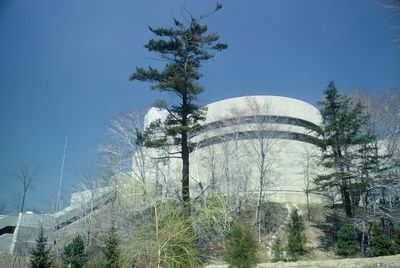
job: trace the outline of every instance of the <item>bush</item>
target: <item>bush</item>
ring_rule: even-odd
[[[295,260],[297,259],[299,255],[303,255],[305,251],[304,249],[306,242],[306,237],[304,233],[305,229],[305,223],[303,217],[299,214],[297,209],[296,209],[294,210],[293,210],[290,216],[290,221],[288,227],[289,231],[288,240],[288,252],[291,257]]]
[[[283,248],[282,243],[280,239],[278,237],[274,242],[272,246],[272,261],[274,262],[283,261],[287,261],[287,258],[286,253],[284,250],[284,246]]]
[[[32,251],[30,256],[30,260],[29,267],[34,268],[42,268],[53,267],[54,263],[54,261],[50,253],[51,249],[48,246],[47,237],[45,236],[43,227],[41,225],[39,232],[36,242],[35,248]]]
[[[130,267],[162,267],[170,267],[185,268],[202,267],[202,263],[199,252],[195,244],[195,236],[190,217],[186,217],[181,207],[176,203],[156,202],[147,210],[138,217],[134,229],[132,241],[127,251],[125,251],[122,257],[123,266]]]
[[[83,238],[79,235],[73,239],[73,241],[64,247],[62,258],[63,258],[63,266],[66,267],[76,268],[80,268],[84,267],[88,260],[88,257],[85,251],[85,247]]]
[[[251,229],[246,223],[241,222],[233,224],[233,225],[231,230],[227,236],[225,247],[224,257],[226,262],[232,267],[247,268],[254,267],[257,261],[256,256],[257,243],[256,242]]]
[[[221,246],[224,236],[226,228],[228,225],[228,217],[224,210],[224,202],[223,197],[220,197],[211,195],[207,197],[207,207],[194,206],[194,211],[192,214],[193,230],[196,238],[195,240],[196,246],[201,254],[204,261],[206,261],[212,256],[218,256],[218,250]]]
[[[357,255],[360,251],[360,246],[357,240],[357,233],[353,226],[347,221],[343,221],[341,227],[338,232],[338,242],[337,240],[335,251],[337,255],[345,256],[345,257]]]
[[[392,243],[392,242],[384,233],[378,224],[373,224],[372,229],[371,249],[371,253],[373,257],[379,256],[392,255],[396,253],[395,247]]]

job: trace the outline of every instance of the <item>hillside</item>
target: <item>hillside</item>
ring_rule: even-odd
[[[264,237],[264,242],[260,246],[258,253],[258,258],[261,263],[256,267],[269,267],[273,268],[296,267],[333,267],[337,268],[342,267],[400,267],[400,255],[370,258],[341,258],[333,253],[336,237],[336,233],[340,224],[340,217],[344,216],[342,209],[333,207],[317,205],[311,206],[311,215],[310,220],[307,220],[307,209],[305,205],[285,204],[277,204],[270,203],[269,207],[273,213],[271,217],[272,232]],[[273,240],[278,237],[285,239],[286,235],[286,226],[289,219],[290,210],[297,208],[303,215],[306,222],[306,228],[307,242],[306,246],[307,254],[303,256],[301,261],[293,262],[271,262],[270,249]],[[224,268],[229,266],[219,260],[216,260],[211,264],[205,268]]]
[[[305,261],[291,262],[283,263],[285,262],[271,263],[265,263],[257,265],[257,267],[262,268],[283,268],[290,267],[307,268],[312,267],[331,268],[364,268],[387,267],[400,267],[400,255],[393,255],[395,256],[390,256],[370,258],[358,258],[338,259],[319,261]],[[224,268],[228,267],[228,265],[209,265],[205,268]]]

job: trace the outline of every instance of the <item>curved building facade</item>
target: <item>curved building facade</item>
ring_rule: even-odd
[[[196,196],[206,189],[218,192],[222,194],[251,197],[257,195],[262,187],[264,199],[277,202],[307,203],[307,197],[305,191],[312,188],[312,180],[319,172],[316,162],[320,151],[319,146],[318,133],[322,120],[320,112],[313,106],[303,101],[287,97],[273,96],[247,96],[222,100],[207,105],[207,114],[201,130],[191,135],[192,150],[190,156],[190,171],[192,196]],[[181,163],[179,159],[171,159],[168,165],[168,172],[176,178],[180,178],[181,170]],[[158,119],[164,119],[166,115],[164,111],[153,108],[148,112],[145,121],[147,125],[152,121]],[[309,203],[327,203],[327,197],[314,193],[309,195]],[[179,188],[180,183],[179,179],[174,181],[170,179],[169,187]]]
[[[230,134],[234,136],[239,132],[242,136],[251,139],[251,134],[256,137],[261,137],[254,133],[256,130],[270,133],[264,137],[271,137],[274,132],[276,137],[281,139],[296,140],[317,144],[316,134],[322,121],[319,111],[313,106],[302,101],[291,98],[275,96],[248,96],[228,99],[212,103],[207,106],[207,118],[203,123],[204,129],[197,135],[196,142],[204,141],[207,137],[209,142],[214,143],[211,138],[225,133],[226,137]],[[217,137],[215,142],[219,143]]]
[[[203,124],[203,129],[192,136],[193,150],[191,154],[191,175],[193,179],[218,191],[222,191],[230,194],[256,196],[262,186],[264,198],[271,201],[282,202],[307,203],[306,189],[311,189],[313,179],[319,172],[316,162],[319,154],[319,146],[318,133],[322,118],[319,111],[313,106],[302,101],[291,98],[275,96],[249,96],[228,99],[212,103],[207,106],[207,117]],[[326,197],[314,193],[309,195],[309,203],[322,203],[327,202]],[[193,185],[193,191],[201,190]]]

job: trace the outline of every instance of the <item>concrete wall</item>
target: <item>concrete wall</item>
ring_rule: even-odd
[[[322,118],[318,110],[313,106],[302,101],[290,98],[274,96],[251,96],[228,99],[220,101],[207,105],[207,117],[203,124],[204,128],[190,138],[194,145],[194,149],[190,156],[191,188],[192,192],[200,192],[198,181],[202,183],[203,188],[210,187],[217,190],[223,190],[227,195],[240,192],[247,193],[257,192],[260,188],[260,170],[263,164],[265,169],[264,190],[270,193],[264,197],[279,202],[290,202],[305,203],[305,191],[307,179],[312,183],[313,177],[320,172],[317,167],[316,162],[319,152],[317,133]],[[170,166],[178,181],[180,179],[181,167],[181,159],[171,159]],[[153,119],[160,119],[165,118],[165,113],[161,111],[157,115],[157,109],[151,109],[147,119],[147,125]],[[315,195],[311,202],[318,203],[325,202],[325,197]],[[261,154],[265,154],[265,161],[261,164]]]
[[[10,248],[10,254],[20,256],[28,255],[32,249],[35,245],[36,239],[39,233],[39,230],[41,226],[44,228],[45,233],[48,238],[48,243],[52,244],[54,240],[54,234],[53,229],[54,223],[54,219],[53,215],[49,214],[19,213],[19,218],[13,236],[12,242]]]

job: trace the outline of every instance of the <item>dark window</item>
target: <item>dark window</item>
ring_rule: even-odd
[[[7,226],[1,229],[0,230],[0,236],[4,234],[13,234],[16,227],[14,226]]]

